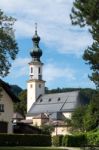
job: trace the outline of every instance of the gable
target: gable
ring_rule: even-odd
[[[15,96],[13,92],[12,93],[10,85],[5,82],[4,81],[0,79],[0,87],[2,87],[9,96],[13,102],[19,102],[20,101],[17,96]]]

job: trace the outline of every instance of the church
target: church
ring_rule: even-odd
[[[41,60],[41,57],[43,53],[39,46],[40,38],[38,35],[37,30],[37,25],[35,28],[35,33],[32,39],[33,43],[33,47],[34,46],[30,53],[32,60],[31,58],[31,62],[29,62],[29,79],[27,83],[27,114],[26,119],[28,120],[32,120],[32,124],[37,126],[41,126],[44,124],[50,124],[56,127],[57,127],[57,134],[65,134],[67,133],[66,124],[64,124],[64,120],[67,118],[70,119],[71,117],[72,112],[78,107],[86,104],[86,103],[85,99],[80,96],[80,91],[76,91],[60,93],[48,94],[45,93],[45,82],[43,79],[42,70],[44,65]],[[58,128],[59,126],[59,130],[58,132]],[[55,132],[56,134],[56,131]]]

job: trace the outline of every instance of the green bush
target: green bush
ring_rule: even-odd
[[[99,131],[95,132],[91,132],[87,133],[87,143],[88,145],[92,145],[99,146]]]
[[[83,133],[76,134],[78,133],[72,135],[68,135],[62,136],[63,135],[58,136],[60,135],[55,136],[52,138],[52,142],[53,146],[63,146],[76,147],[91,146],[99,146],[99,131],[95,132],[91,132]]]
[[[85,145],[87,142],[86,136],[84,134],[80,134],[78,135],[66,135],[63,137],[62,146],[66,146],[75,147],[79,147]]]
[[[52,139],[52,145],[55,146],[62,146],[62,141],[63,135],[56,135],[58,136],[53,136]]]
[[[68,136],[69,135],[65,135],[62,139],[62,146],[67,146]]]
[[[51,136],[47,135],[40,135],[42,134],[38,135],[34,135],[30,134],[31,135],[27,134],[0,134],[0,146],[51,146]]]

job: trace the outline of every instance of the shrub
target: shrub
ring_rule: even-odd
[[[52,139],[52,145],[55,146],[62,146],[62,141],[63,135],[56,135],[58,136],[53,136]]]
[[[51,136],[47,135],[43,135],[39,134],[41,135],[37,134],[39,135],[35,135],[29,134],[31,135],[27,134],[29,135],[25,134],[27,135],[21,134],[0,134],[0,146],[51,146]]]
[[[62,139],[62,146],[67,146],[68,135],[65,135]]]
[[[62,146],[66,146],[75,147],[79,147],[85,145],[87,141],[86,138],[87,137],[83,134],[78,134],[80,135],[67,135],[63,137]]]
[[[89,145],[92,145],[99,146],[99,131],[95,132],[91,132],[87,133],[87,142],[88,140],[87,144]]]

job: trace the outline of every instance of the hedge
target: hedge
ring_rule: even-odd
[[[54,136],[52,139],[53,146],[63,146],[76,147],[91,146],[99,146],[99,131],[97,132],[90,132],[78,134],[71,135],[59,136]]]
[[[79,147],[86,144],[87,142],[86,136],[83,134],[79,134],[81,135],[70,135],[64,136],[63,140],[62,141],[62,145],[65,146],[75,147]]]
[[[52,139],[52,145],[55,146],[62,146],[62,143],[63,135],[56,135],[58,136],[53,136]]]
[[[36,135],[28,134],[0,134],[0,146],[51,146],[51,136],[47,135],[43,135],[39,134],[41,135],[37,134],[38,135],[34,134]]]
[[[84,134],[79,134],[81,135],[69,135],[61,136],[63,135],[57,136],[53,136],[52,140],[53,146],[65,146],[76,147],[80,147],[80,146],[85,144],[87,142],[86,138]]]

